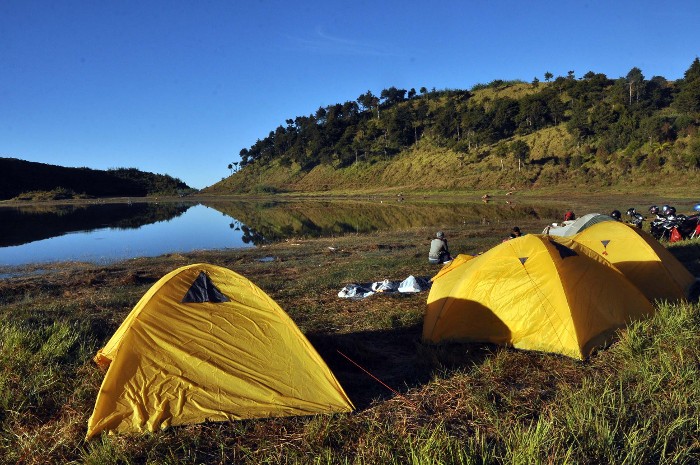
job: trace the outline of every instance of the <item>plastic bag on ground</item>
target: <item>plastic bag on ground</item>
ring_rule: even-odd
[[[343,298],[350,298],[359,299],[367,297],[376,293],[370,289],[354,284],[350,284],[340,289],[342,290],[338,293],[338,297]]]
[[[417,278],[411,275],[400,283],[398,287],[398,292],[409,293],[414,293],[423,291],[430,287],[430,283],[427,279],[423,278]]]

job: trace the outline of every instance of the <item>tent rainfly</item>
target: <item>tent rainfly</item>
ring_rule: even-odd
[[[542,233],[554,236],[563,236],[565,237],[572,236],[582,231],[595,224],[602,222],[611,222],[616,220],[610,216],[598,213],[590,213],[582,216],[575,220],[557,226],[547,226]]]
[[[423,341],[436,343],[449,340],[490,342],[522,349],[558,353],[579,359],[587,358],[594,348],[607,342],[616,330],[631,321],[642,318],[653,313],[652,305],[639,290],[611,265],[591,251],[585,254],[576,251],[547,236],[531,234],[504,242],[477,257],[463,260],[455,266],[447,265],[434,280],[429,294],[423,329]]]
[[[677,301],[688,297],[696,278],[665,247],[649,234],[638,228],[616,221],[611,221],[594,224],[570,238],[575,242],[583,245],[594,251],[611,263],[621,272],[650,300],[660,300]]]
[[[155,283],[140,300],[103,349],[95,357],[96,362],[107,370],[88,424],[87,439],[104,431],[135,432],[153,431],[170,426],[211,421],[352,411],[353,405],[324,361],[290,318],[272,299],[246,278],[228,269],[208,264],[195,264],[174,270]]]

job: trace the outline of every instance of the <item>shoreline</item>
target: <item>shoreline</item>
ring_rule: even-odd
[[[222,194],[198,193],[181,196],[168,195],[139,197],[125,196],[52,200],[18,200],[12,199],[0,200],[0,208],[7,207],[46,205],[87,205],[117,203],[199,202],[254,201],[352,200],[391,199],[402,197],[405,201],[440,200],[482,201],[485,195],[494,200],[502,198],[536,200],[546,201],[585,197],[592,200],[597,199],[603,200],[611,198],[642,198],[651,200],[665,198],[671,201],[700,201],[700,197],[692,193],[681,195],[674,191],[672,195],[668,195],[648,189],[642,191],[623,188],[603,188],[592,186],[587,190],[581,187],[575,188],[562,188],[562,186],[548,186],[540,188],[520,189],[472,189],[432,190],[412,191],[398,187],[389,189],[373,189],[350,191],[311,191],[287,192],[272,194],[246,194],[232,193]]]

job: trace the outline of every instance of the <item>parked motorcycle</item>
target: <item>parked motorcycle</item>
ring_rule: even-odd
[[[700,237],[700,213],[688,216],[681,214],[677,214],[675,208],[664,204],[660,211],[654,206],[650,207],[650,212],[656,214],[656,218],[650,223],[650,233],[658,240],[666,240],[670,242],[675,242]]]
[[[643,225],[645,218],[642,214],[638,213],[635,208],[629,208],[626,213],[629,218],[627,222],[632,225],[636,227],[641,229]]]

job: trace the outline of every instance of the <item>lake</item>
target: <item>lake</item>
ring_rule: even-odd
[[[131,258],[202,250],[247,248],[282,240],[423,227],[444,228],[474,224],[501,224],[504,232],[513,225],[528,221],[544,225],[559,220],[563,211],[572,207],[572,203],[537,201],[538,206],[511,202],[505,198],[487,203],[479,201],[422,201],[400,202],[395,198],[330,201],[273,201],[261,202],[227,201],[190,202],[96,203],[80,205],[10,207],[0,208],[0,267],[61,261],[80,261],[103,264]],[[608,212],[613,202],[578,202],[573,206],[582,212],[591,211]]]

